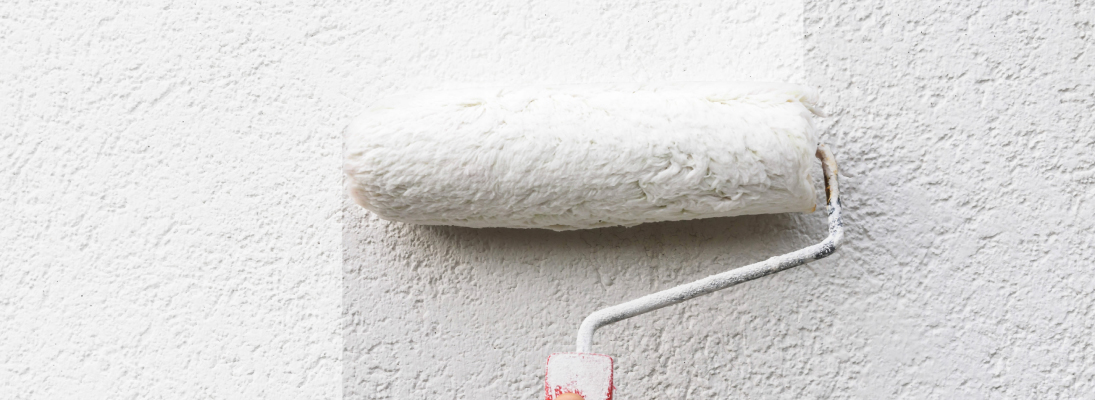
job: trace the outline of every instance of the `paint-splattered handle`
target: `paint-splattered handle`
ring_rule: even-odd
[[[545,400],[611,400],[614,388],[613,383],[613,359],[606,355],[587,353],[555,353],[548,357],[545,376]]]
[[[839,247],[844,237],[843,221],[841,216],[842,206],[839,196],[836,161],[825,145],[819,145],[815,155],[821,160],[825,179],[829,232],[828,237],[821,242],[797,251],[773,257],[766,260],[648,295],[620,304],[599,310],[589,315],[580,326],[577,339],[577,353],[592,353],[594,332],[600,327],[684,301],[748,281],[827,257]]]

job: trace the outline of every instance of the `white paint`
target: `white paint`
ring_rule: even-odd
[[[545,400],[554,400],[558,396],[565,393],[573,393],[581,395],[584,400],[613,400],[613,363],[611,357],[605,355],[588,353],[555,353],[548,357],[547,366],[545,370]]]
[[[415,224],[478,227],[546,228],[558,231],[668,221],[755,214],[815,211],[816,192],[810,175],[817,143],[812,110],[818,96],[808,88],[789,84],[696,82],[665,85],[614,84],[485,88],[421,93],[380,101],[345,130],[345,165],[350,193],[356,202],[384,219]]]
[[[831,145],[841,164],[847,239],[841,250],[824,260],[599,330],[598,348],[617,358],[618,398],[1088,398],[1095,390],[1095,185],[1093,1],[904,2],[824,1],[791,2],[470,2],[245,3],[57,3],[8,1],[0,6],[0,296],[0,398],[340,398],[387,399],[543,398],[543,364],[551,352],[572,350],[575,327],[592,310],[795,249],[825,233],[823,218],[816,214],[751,216],[571,232],[415,227],[380,221],[351,203],[340,187],[341,129],[354,114],[381,96],[456,82],[530,83],[743,80],[793,81],[819,87],[827,114],[819,139]],[[340,340],[340,292],[344,292],[345,348]]]

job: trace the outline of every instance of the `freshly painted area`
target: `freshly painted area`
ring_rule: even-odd
[[[595,351],[615,357],[618,398],[876,398],[1082,398],[1095,391],[1095,278],[1090,271],[1095,259],[1095,156],[1092,7],[1091,2],[813,2],[733,5],[589,2],[560,12],[549,6],[501,6],[479,1],[427,10],[394,5],[378,8],[379,33],[425,47],[417,58],[383,39],[373,42],[376,74],[388,84],[377,96],[399,89],[420,89],[440,81],[575,82],[720,80],[748,76],[817,85],[826,113],[819,136],[840,162],[846,236],[843,247],[826,259],[599,329]],[[422,227],[384,222],[345,201],[346,394],[374,398],[536,398],[542,395],[543,362],[551,352],[572,351],[577,325],[594,310],[816,243],[827,235],[824,214],[750,216],[570,232]],[[764,64],[789,53],[778,66]]]
[[[562,232],[528,229],[432,227],[389,222],[369,213],[346,197],[344,215],[345,394],[352,398],[449,398],[536,399],[544,397],[544,362],[552,353],[573,351],[579,324],[591,311],[817,243],[827,236],[825,212],[725,218]],[[376,26],[381,35],[372,40],[365,63],[383,85],[368,93],[378,100],[391,94],[451,86],[447,82],[517,86],[581,82],[734,81],[804,82],[805,43],[802,2],[547,2],[517,3],[475,1],[425,7],[398,3],[382,6],[361,25]],[[671,398],[733,397],[742,394],[729,365],[741,354],[730,346],[744,330],[740,315],[764,313],[764,306],[799,290],[781,280],[765,279],[606,327],[597,332],[597,352],[615,357],[616,399],[646,398],[659,393]],[[802,271],[829,271],[834,263],[824,259]],[[821,189],[821,168],[813,167],[814,188]],[[726,305],[727,299],[749,297],[739,305]],[[820,189],[816,203],[824,204]]]

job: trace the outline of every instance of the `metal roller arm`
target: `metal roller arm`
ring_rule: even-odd
[[[829,236],[820,243],[786,254],[773,257],[769,259],[655,293],[617,305],[599,310],[586,317],[579,329],[577,340],[577,353],[591,353],[594,333],[600,327],[739,284],[826,257],[831,254],[840,246],[844,234],[842,222],[837,176],[837,165],[832,155],[824,145],[819,145],[816,155],[822,162],[826,189]]]

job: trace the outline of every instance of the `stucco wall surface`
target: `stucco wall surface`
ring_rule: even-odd
[[[817,280],[795,290],[813,291],[802,312],[824,315],[820,325],[800,324],[781,316],[792,334],[776,339],[773,344],[827,342],[799,359],[844,359],[836,370],[807,370],[813,393],[875,398],[1093,398],[1095,390],[1095,196],[1095,3],[1088,1],[917,1],[819,1],[806,4],[808,80],[826,93],[828,136],[842,162],[850,230],[840,259]]]
[[[241,2],[58,2],[0,1],[0,282],[0,399],[152,399],[339,398],[341,390],[340,257],[340,127],[357,106],[350,96],[355,80],[338,77],[355,67],[350,63],[329,61],[340,54],[335,39],[323,33],[328,21],[317,4],[252,4]]]
[[[351,203],[341,189],[341,127],[376,98],[403,90],[482,83],[721,80],[776,80],[819,86],[829,115],[822,135],[841,163],[848,243],[831,258],[605,328],[597,336],[596,350],[617,357],[618,398],[1090,398],[1095,391],[1095,148],[1095,4],[1084,1],[952,1],[530,2],[472,0],[460,2],[0,2],[0,336],[0,398],[202,398],[535,399],[542,394],[543,363],[550,352],[572,350],[577,324],[592,310],[811,244],[825,235],[823,214],[753,216],[569,232],[408,226],[378,219]]]
[[[578,324],[586,314],[598,308],[802,245],[825,233],[823,216],[771,216],[566,232],[414,226],[380,220],[347,200],[344,219],[345,394],[350,398],[405,399],[534,399],[543,396],[544,363],[551,352],[573,350]],[[362,43],[368,50],[362,63],[374,69],[376,93],[464,82],[538,83],[545,82],[627,82],[655,80],[766,80],[802,82],[805,43],[801,1],[689,2],[507,2],[469,1],[423,7],[395,2],[381,6],[361,24],[375,27],[379,35]],[[779,329],[779,318],[757,318],[764,314],[785,312],[762,307],[786,296],[787,280],[762,282],[747,291],[717,295],[602,330],[598,350],[617,357],[621,398],[647,398],[638,394],[652,389],[674,398],[730,395],[748,387],[732,381],[746,376],[757,386],[766,386],[763,376],[738,370],[735,365],[767,345],[758,340]],[[757,363],[755,371],[782,369],[781,362],[768,360]],[[757,338],[751,347],[737,348],[742,336]],[[784,393],[780,387],[764,387],[764,394]],[[794,356],[789,352],[772,352],[771,357]]]
[[[451,8],[380,7],[376,22],[385,36],[415,36],[426,49],[409,62],[385,40],[372,41],[382,78],[394,87],[413,87],[430,80],[574,81],[733,79],[741,76],[806,82],[820,87],[829,113],[823,140],[832,145],[841,164],[847,209],[848,244],[829,259],[609,327],[598,333],[596,350],[616,356],[619,398],[1086,398],[1095,393],[1094,322],[1095,134],[1092,113],[1092,4],[1083,2],[809,2],[733,6],[594,3],[558,14],[544,6],[501,6],[475,2]],[[538,398],[546,355],[571,350],[577,324],[591,310],[804,246],[825,235],[822,214],[757,216],[559,233],[537,231],[417,227],[381,221],[347,202],[344,227],[346,340],[345,391],[352,398]]]

